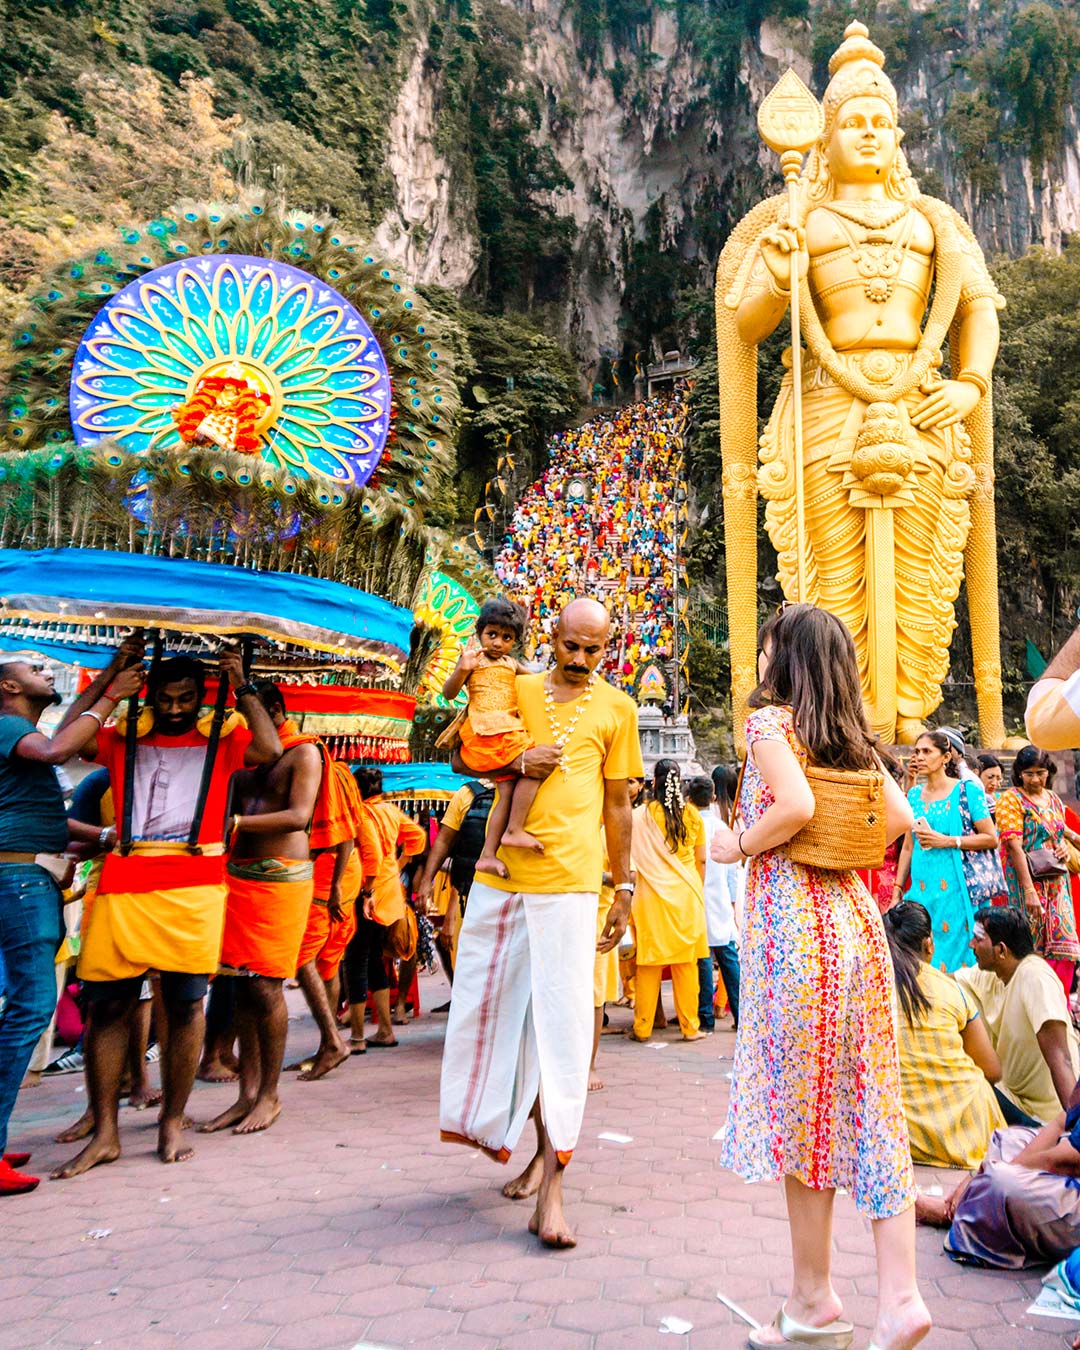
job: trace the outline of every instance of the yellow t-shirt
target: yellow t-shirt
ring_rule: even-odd
[[[530,850],[501,848],[498,855],[511,871],[508,881],[484,874],[484,883],[498,889],[528,893],[574,893],[599,891],[603,869],[601,828],[605,780],[619,781],[644,775],[638,731],[636,703],[599,678],[564,748],[561,764],[540,786],[525,823],[526,829],[546,846],[543,855]],[[517,680],[518,705],[525,727],[536,745],[549,745],[555,740],[544,704],[545,673],[520,675]],[[556,705],[556,722],[566,729],[580,701],[587,696],[584,692],[571,702]]]
[[[459,788],[454,794],[450,800],[440,823],[442,827],[456,831],[460,831],[465,818],[472,806],[474,799],[473,789],[467,784]]]
[[[925,962],[920,967],[919,983],[931,1006],[910,1025],[896,999],[901,1082],[913,1161],[922,1164],[974,1169],[982,1162],[993,1130],[1005,1124],[990,1083],[964,1049],[962,1033],[978,1014],[976,1000],[957,982]]]
[[[978,1003],[1002,1065],[1001,1091],[1027,1114],[1047,1123],[1062,1110],[1050,1072],[1038,1044],[1037,1033],[1047,1022],[1059,1021],[1065,1025],[1073,1078],[1080,1076],[1080,1042],[1074,1029],[1060,979],[1043,958],[1030,954],[1020,962],[1007,986],[994,974],[975,967],[958,970],[955,977]]]
[[[1026,731],[1033,744],[1047,750],[1062,750],[1080,747],[1080,671],[1065,679],[1047,679],[1036,682],[1029,694],[1026,715]]]

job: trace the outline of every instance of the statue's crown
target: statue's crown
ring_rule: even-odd
[[[831,133],[839,107],[850,98],[860,96],[874,96],[882,98],[888,103],[895,118],[899,109],[895,88],[884,72],[884,53],[870,40],[868,27],[856,21],[849,24],[845,30],[843,42],[830,58],[828,69],[831,78],[823,99],[826,122],[825,132],[826,138]]]

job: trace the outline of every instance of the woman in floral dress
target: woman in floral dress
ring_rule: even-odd
[[[749,859],[742,954],[744,983],[731,1098],[721,1161],[748,1181],[784,1180],[795,1270],[792,1292],[773,1323],[749,1337],[755,1348],[802,1341],[841,1350],[853,1340],[830,1276],[832,1208],[837,1188],[845,1188],[873,1225],[878,1268],[878,1309],[872,1338],[875,1346],[906,1350],[924,1337],[931,1323],[915,1281],[914,1179],[902,1099],[888,949],[878,908],[856,873],[810,868],[792,862],[781,848],[814,814],[815,800],[802,768],[808,760],[839,769],[881,768],[863,710],[854,645],[849,632],[834,615],[807,605],[793,605],[769,622],[762,633],[761,683],[753,695],[746,730],[748,760],[741,804],[745,827],[738,834],[724,827],[713,836],[712,857],[721,863]],[[885,775],[887,837],[896,838],[913,824],[901,788]]]
[[[1028,745],[1018,752],[1012,768],[1013,785],[998,800],[997,818],[1010,905],[1026,911],[1038,954],[1048,960],[1064,983],[1067,998],[1071,991],[1074,967],[1080,952],[1068,874],[1036,878],[1031,877],[1025,854],[1039,848],[1051,849],[1064,863],[1068,855],[1063,840],[1080,845],[1080,836],[1067,827],[1063,802],[1048,786],[1053,765],[1048,753]]]

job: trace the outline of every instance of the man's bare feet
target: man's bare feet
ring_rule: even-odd
[[[42,1079],[42,1075],[41,1071],[28,1070],[25,1075],[20,1085],[20,1090],[35,1088],[40,1086]]]
[[[543,1171],[543,1152],[537,1152],[520,1175],[504,1185],[501,1189],[502,1196],[514,1200],[527,1198],[536,1194],[540,1187]]]
[[[399,1004],[394,1007],[391,1024],[401,1026],[407,1025],[412,1018],[405,1005]]]
[[[66,1128],[56,1136],[56,1142],[65,1143],[73,1143],[86,1138],[93,1133],[95,1121],[92,1109],[88,1108],[72,1125]]]
[[[211,1083],[226,1083],[238,1081],[238,1067],[231,1067],[218,1059],[200,1064],[196,1077],[201,1081]]]
[[[183,1142],[183,1131],[188,1122],[186,1117],[180,1120],[165,1120],[160,1123],[157,1150],[160,1160],[165,1164],[187,1161],[194,1155],[194,1148]]]
[[[160,1104],[164,1094],[158,1090],[146,1086],[132,1090],[128,1096],[128,1107],[137,1110],[143,1110]]]
[[[643,1037],[636,1035],[632,1028],[626,1031],[625,1034],[627,1038],[635,1042],[644,1044],[649,1042],[650,1037]]]
[[[590,1070],[588,1089],[590,1093],[599,1091],[604,1089],[604,1083],[593,1070]]]
[[[335,1046],[324,1049],[320,1049],[310,1067],[299,1074],[299,1080],[304,1081],[314,1081],[320,1079],[328,1074],[335,1068],[350,1057],[350,1053],[347,1047],[339,1041]]]
[[[121,1152],[119,1140],[115,1138],[99,1138],[95,1136],[86,1147],[71,1161],[51,1173],[52,1179],[69,1179],[85,1172],[96,1166],[111,1163],[120,1158]]]
[[[539,1192],[536,1209],[529,1223],[529,1231],[538,1236],[542,1245],[552,1249],[566,1249],[576,1247],[576,1238],[570,1229],[563,1212],[561,1192],[560,1188],[553,1186]]]
[[[509,879],[509,871],[506,865],[494,854],[482,854],[478,859],[474,871],[477,873],[492,874],[504,879]]]
[[[501,846],[519,848],[534,851],[541,854],[545,851],[543,843],[534,836],[523,830],[519,831],[507,829],[502,836]]]
[[[880,1309],[872,1333],[872,1344],[879,1350],[912,1350],[928,1333],[932,1325],[931,1317],[922,1299],[916,1294],[911,1300],[898,1304],[891,1304],[888,1308]]]
[[[315,1061],[313,1056],[285,1065],[283,1072],[305,1072],[310,1070]]]
[[[280,1115],[282,1109],[279,1099],[257,1100],[251,1110],[243,1120],[234,1128],[233,1133],[239,1135],[249,1134],[263,1131],[269,1128]]]
[[[700,1030],[692,1035],[684,1035],[681,1039],[687,1042],[693,1042],[705,1039],[707,1039],[707,1033]]]
[[[367,1043],[368,1047],[383,1048],[396,1047],[399,1043],[393,1035],[386,1037],[377,1034],[368,1038]]]
[[[244,1098],[240,1098],[231,1106],[209,1121],[197,1127],[199,1133],[211,1133],[221,1131],[237,1125],[244,1120],[254,1107],[254,1102]]]

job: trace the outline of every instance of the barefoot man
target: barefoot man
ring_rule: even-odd
[[[53,1176],[64,1179],[120,1157],[118,1126],[119,1091],[132,1021],[147,970],[159,970],[166,1029],[162,1058],[163,1101],[157,1152],[164,1163],[187,1160],[194,1151],[183,1143],[184,1116],[203,1042],[203,1000],[219,959],[226,901],[223,834],[228,784],[234,772],[244,766],[276,762],[283,750],[272,722],[244,676],[239,653],[227,651],[221,658],[219,679],[228,680],[248,729],[232,714],[222,728],[194,853],[188,845],[208,751],[209,719],[200,717],[206,679],[203,664],[187,656],[165,661],[151,673],[146,699],[152,716],[139,724],[131,783],[125,771],[125,735],[120,726],[100,729],[80,753],[108,766],[118,822],[130,821],[133,842],[129,854],[114,851],[107,854],[83,940],[78,969],[92,1013],[86,1048],[88,1083],[95,1128],[87,1147]],[[65,722],[79,717],[116,675],[110,666],[71,707]],[[125,797],[131,791],[130,813],[125,812]]]
[[[239,1135],[268,1129],[280,1113],[278,1086],[289,1023],[282,982],[294,973],[313,895],[313,866],[309,856],[308,835],[324,771],[323,757],[312,738],[292,737],[285,730],[292,725],[283,719],[278,733],[286,750],[274,764],[238,773],[233,779],[230,823],[232,843],[227,871],[228,897],[221,961],[222,973],[236,976],[236,1022],[240,1045],[239,1090],[237,1102],[201,1128],[203,1133],[231,1128]],[[285,705],[280,689],[268,682],[258,684],[260,700],[271,716]]]
[[[594,1023],[592,976],[596,951],[614,949],[626,928],[632,896],[628,778],[643,774],[635,703],[598,676],[610,634],[610,617],[599,602],[577,598],[562,611],[555,637],[553,671],[517,677],[520,714],[536,747],[528,752],[526,772],[543,781],[525,822],[542,849],[501,848],[499,856],[508,876],[486,876],[471,887],[462,931],[442,1069],[440,1122],[443,1139],[477,1145],[498,1161],[508,1161],[532,1108],[538,1132],[538,1151],[524,1174],[504,1189],[511,1198],[538,1195],[530,1228],[547,1247],[576,1245],[562,1207],[562,1176],[578,1138],[587,1095]],[[597,944],[597,912],[603,869],[600,824],[605,829],[615,896]]]
[[[362,808],[358,791],[346,765],[332,760],[320,737],[300,732],[296,723],[288,718],[282,691],[269,680],[257,685],[261,701],[271,717],[287,753],[302,745],[319,756],[321,771],[314,808],[310,814],[309,847],[313,862],[313,888],[293,968],[320,1034],[320,1043],[314,1058],[288,1067],[301,1070],[299,1077],[305,1081],[319,1080],[349,1057],[335,1022],[339,988],[339,967],[356,926],[355,903],[365,876],[373,873],[380,860],[361,826]]]

